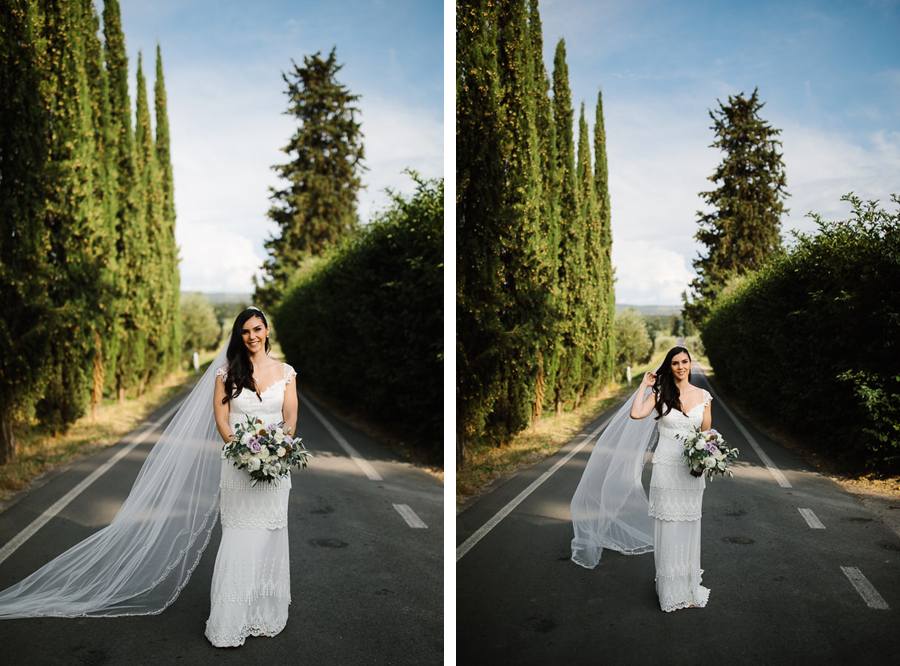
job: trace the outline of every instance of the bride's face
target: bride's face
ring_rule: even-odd
[[[691,366],[691,361],[687,353],[681,352],[673,357],[671,361],[671,369],[676,381],[679,381],[687,378],[690,372]]]
[[[254,316],[246,321],[243,325],[242,330],[242,338],[246,348],[251,355],[261,350],[265,350],[265,341],[270,330],[266,327],[261,318]]]

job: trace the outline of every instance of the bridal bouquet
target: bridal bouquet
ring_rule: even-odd
[[[231,460],[236,467],[248,470],[254,487],[260,481],[270,482],[288,474],[293,465],[306,467],[311,454],[303,446],[300,438],[291,437],[289,428],[285,429],[283,421],[267,425],[257,418],[247,416],[246,422],[237,424],[234,429],[234,439],[223,446],[223,457]]]
[[[699,477],[705,473],[711,480],[714,474],[733,476],[733,472],[727,465],[736,460],[739,454],[738,449],[727,444],[721,435],[715,430],[702,431],[697,428],[693,436],[689,438],[683,438],[685,446],[684,454],[689,460],[692,476]]]

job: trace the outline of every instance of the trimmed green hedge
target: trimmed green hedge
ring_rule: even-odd
[[[354,406],[374,420],[428,451],[437,459],[442,455],[443,405],[443,180],[423,181],[413,174],[418,186],[411,200],[392,193],[393,206],[351,240],[343,243],[295,277],[274,315],[276,334],[288,361],[295,366],[302,380],[325,395]]]
[[[770,264],[730,285],[717,301],[703,327],[702,339],[718,380],[756,410],[769,414],[779,423],[848,462],[849,466],[887,472],[900,468],[900,217],[849,195],[843,198],[853,204],[851,220],[827,223],[815,216],[820,232],[813,236],[797,235],[795,246]]]

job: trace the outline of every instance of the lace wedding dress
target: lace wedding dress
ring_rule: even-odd
[[[675,435],[690,436],[694,429],[701,426],[704,410],[712,399],[709,393],[704,390],[704,400],[686,414],[674,409],[658,420],[659,441],[654,455],[649,497],[649,515],[654,518],[654,550],[656,569],[656,587],[662,610],[667,612],[692,606],[701,607],[706,605],[710,590],[700,585],[703,571],[700,567],[700,532],[703,491],[705,487],[705,477],[695,477],[691,475],[688,461],[683,454],[684,444]]]
[[[215,647],[234,647],[243,645],[247,636],[272,636],[280,632],[286,624],[290,599],[290,589],[287,511],[291,479],[290,474],[270,483],[260,482],[254,487],[247,471],[238,469],[229,460],[221,461],[220,504],[222,538],[216,559],[211,589],[211,612],[206,627],[206,636]],[[283,421],[282,409],[285,392],[297,374],[291,366],[284,364],[284,377],[258,395],[245,389],[230,402],[229,422],[232,428],[248,416],[258,417],[266,424]],[[225,370],[219,369],[216,374],[225,380]]]

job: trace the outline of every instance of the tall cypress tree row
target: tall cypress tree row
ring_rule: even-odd
[[[591,165],[590,142],[582,108],[577,170],[564,42],[557,49],[553,78],[553,96],[542,58],[542,35],[537,0],[467,0],[457,6],[457,465],[465,465],[468,442],[502,443],[539,416],[544,406],[573,406],[587,392],[604,380],[608,333],[606,289],[610,286],[605,271],[608,239]]]
[[[176,268],[174,242],[168,222],[168,241],[159,234],[155,250],[139,242],[147,236],[140,222],[148,216],[161,219],[164,197],[161,176],[154,179],[151,165],[145,182],[137,183],[127,84],[127,65],[117,0],[108,0],[104,6],[105,53],[98,38],[99,18],[90,0],[17,0],[0,10],[0,307],[13,315],[0,320],[0,407],[0,464],[15,458],[15,424],[35,418],[46,430],[60,430],[84,413],[87,403],[96,404],[113,374],[120,390],[139,376],[149,377],[156,369],[134,353],[134,333],[146,325],[133,315],[148,307],[146,297],[124,289],[143,268],[151,267],[146,255],[159,251]],[[156,160],[145,95],[138,108],[141,127],[143,166]],[[127,358],[129,375],[122,372],[121,358]],[[153,193],[157,193],[137,200],[136,193]],[[132,329],[126,332],[122,324],[127,321]]]
[[[606,383],[614,377],[615,358],[614,339],[615,297],[614,271],[611,259],[612,240],[610,199],[609,194],[605,125],[603,114],[602,91],[598,91],[594,129],[594,178],[600,228],[600,239],[602,274],[600,288],[600,305],[602,340],[603,340],[601,365],[602,369],[601,383]]]

